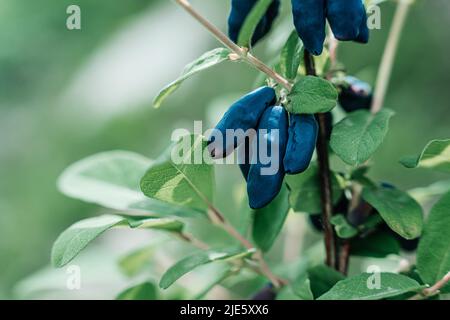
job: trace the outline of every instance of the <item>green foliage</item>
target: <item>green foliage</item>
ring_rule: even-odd
[[[235,272],[231,267],[227,266],[222,269],[219,273],[212,278],[212,279],[201,292],[197,293],[195,297],[194,298],[195,300],[199,300],[203,298],[207,294],[217,285],[221,283],[226,279],[235,273]]]
[[[372,274],[368,273],[363,273],[338,282],[331,290],[318,298],[318,300],[379,300],[400,295],[404,293],[417,291],[424,287],[412,279],[402,275],[391,273],[376,273]],[[377,277],[379,277],[379,288],[376,287]],[[369,286],[370,283],[374,286]]]
[[[295,280],[291,286],[293,293],[298,297],[303,300],[314,300],[314,296],[312,291],[311,288],[311,282],[309,278],[305,275],[302,276]]]
[[[321,203],[319,179],[317,166],[312,165],[306,172],[301,174],[288,176],[286,178],[286,182],[289,188],[289,202],[291,207],[297,212],[302,212],[312,214],[320,213],[322,209]],[[336,174],[332,174],[331,179],[332,184],[333,202],[335,205],[339,200],[344,192],[340,182],[340,177]]]
[[[78,255],[87,245],[103,233],[108,230],[114,227],[125,226],[132,228],[151,228],[165,230],[173,232],[179,232],[183,227],[182,223],[173,219],[165,218],[161,219],[148,217],[139,218],[135,217],[128,217],[113,215],[103,215],[103,216],[82,220],[74,224],[62,233],[54,243],[51,256],[52,264],[56,267],[63,267]]]
[[[181,260],[167,270],[162,277],[160,281],[159,285],[162,289],[166,289],[172,285],[176,281],[180,278],[187,273],[200,266],[214,262],[219,261],[230,261],[238,259],[242,259],[251,255],[256,251],[252,250],[243,250],[240,248],[227,248],[220,250],[212,250],[200,252],[193,255],[187,257]]]
[[[336,106],[337,102],[338,94],[334,86],[328,81],[319,77],[309,76],[305,76],[295,83],[291,91],[288,96],[290,102],[287,106],[288,111],[295,114],[309,114],[322,113],[330,111]]]
[[[139,216],[107,215],[80,221],[62,233],[55,243],[52,253],[52,263],[58,267],[64,266],[77,256],[86,246],[107,230],[118,227],[158,229],[177,234],[191,245],[202,244],[195,237],[197,232],[210,248],[223,247],[223,239],[214,237],[219,228],[204,228],[207,223],[221,224],[228,219],[229,210],[213,219],[189,220],[189,234],[184,232],[184,223],[168,217],[204,218],[207,210],[214,209],[214,171],[203,137],[191,135],[187,145],[181,139],[155,161],[134,153],[122,151],[107,152],[89,157],[69,167],[59,179],[59,189],[70,197]],[[383,258],[390,254],[400,254],[399,242],[394,234],[376,229],[382,218],[396,233],[407,239],[413,239],[421,235],[423,220],[422,208],[411,196],[398,190],[377,188],[376,184],[366,175],[370,165],[366,163],[380,147],[388,131],[389,120],[394,114],[391,110],[385,109],[374,115],[367,111],[357,111],[350,114],[335,126],[331,140],[331,148],[346,163],[354,168],[340,168],[340,174],[331,173],[333,204],[344,198],[352,199],[352,192],[364,186],[363,198],[379,212],[357,227],[350,224],[346,217],[346,212],[336,212],[331,222],[339,239],[350,239],[351,256]],[[291,264],[280,258],[280,252],[271,252],[276,273],[287,277],[289,284],[281,289],[277,299],[370,299],[407,298],[423,288],[422,282],[402,275],[387,273],[380,273],[381,289],[370,289],[368,285],[376,275],[364,273],[348,278],[331,268],[316,263],[323,263],[323,245],[321,251],[312,253],[308,247],[302,259]],[[188,292],[185,296],[201,299],[217,284],[225,285],[232,296],[241,294],[244,286],[248,291],[258,286],[246,286],[251,281],[261,284],[269,279],[256,258],[263,254],[256,249],[230,248],[190,253],[167,270],[160,280],[159,286],[165,290],[187,273],[201,266],[216,263],[212,267],[220,267],[219,272],[207,278],[199,293]],[[288,104],[284,105],[290,112],[311,114],[330,111],[335,107],[338,93],[335,87],[325,79],[324,74],[334,76],[335,70],[330,70],[330,53],[326,50],[315,62],[318,77],[302,76],[303,45],[294,30],[283,47],[275,70],[295,84],[288,96]],[[286,177],[286,184],[276,199],[266,207],[252,212],[253,223],[251,235],[255,246],[264,253],[270,250],[281,233],[290,209],[311,214],[320,213],[322,209],[317,165],[313,164],[306,173]],[[421,278],[428,284],[432,284],[441,278],[449,269],[448,223],[449,195],[445,195],[432,210],[419,246],[418,267]],[[208,52],[186,67],[181,76],[162,90],[154,100],[154,106],[158,108],[189,77],[226,61],[235,60],[229,49],[220,48]],[[450,172],[449,140],[433,140],[418,156],[401,161],[408,168],[424,167]],[[141,271],[152,272],[159,255],[154,254],[160,247],[165,251],[164,241],[129,253],[118,261],[120,269],[129,277],[137,276]],[[260,0],[246,20],[238,41],[240,45],[248,47],[257,24],[272,0]],[[154,283],[146,282],[129,288],[118,295],[117,299],[126,300],[160,299]],[[439,195],[449,190],[443,182],[436,187],[421,190],[423,198]],[[224,228],[233,238],[247,237],[248,225],[244,224],[237,235]],[[230,185],[226,197],[232,201],[239,197],[239,191]],[[166,252],[175,255],[176,261],[187,253],[178,249]],[[200,164],[192,164],[199,156],[208,158]],[[285,90],[281,89],[280,103],[285,104],[284,96]],[[183,161],[175,162],[173,155],[179,156]],[[287,250],[290,243],[284,243],[282,248]],[[450,292],[448,285],[441,291]],[[221,226],[233,228],[232,223]],[[196,102],[205,100],[201,95]],[[243,208],[244,214],[248,213],[248,208]],[[303,244],[310,245],[309,238]],[[235,74],[230,79],[238,80]],[[364,266],[366,259],[358,266]],[[194,95],[202,90],[194,90]]]
[[[280,73],[288,79],[293,80],[297,77],[298,71],[302,61],[303,53],[303,44],[298,35],[294,29],[290,35],[283,48],[281,52],[280,59]]]
[[[383,258],[391,254],[400,254],[400,245],[397,239],[391,233],[384,231],[379,231],[366,236],[361,239],[356,239],[351,242],[351,255],[353,256],[370,257]]]
[[[225,48],[217,48],[206,53],[202,55],[202,56],[185,67],[180,77],[162,89],[153,101],[153,105],[155,108],[159,108],[167,97],[168,97],[175,91],[180,87],[183,82],[192,76],[200,72],[215,66],[223,62],[230,60],[230,50]]]
[[[252,9],[250,13],[246,18],[244,23],[240,31],[238,39],[238,45],[242,47],[250,47],[251,42],[252,38],[257,26],[267,11],[273,0],[259,0],[256,4]]]
[[[157,289],[156,287],[153,283],[147,282],[140,284],[127,289],[122,292],[118,295],[116,299],[119,300],[157,300],[158,296],[157,293]]]
[[[206,141],[200,136],[192,136],[183,138],[173,146],[156,162],[151,165],[141,180],[141,191],[148,197],[196,210],[200,210],[205,211],[212,202],[214,181],[214,169],[212,165],[200,160],[200,164],[195,164],[198,157],[207,156]],[[180,158],[180,163],[174,163],[172,155],[176,155]]]
[[[309,277],[310,283],[310,287],[313,294],[314,298],[318,298],[328,291],[337,283],[345,278],[341,273],[325,265],[319,265],[308,269],[307,274],[308,279]]]
[[[365,188],[363,192],[363,198],[378,211],[381,216],[391,229],[406,239],[414,239],[420,236],[423,228],[423,214],[421,206],[410,196],[406,193],[397,189],[381,188]]]
[[[381,145],[388,131],[389,120],[395,113],[388,109],[384,109],[374,115],[366,110],[359,110],[351,113],[345,118],[334,126],[331,138],[330,145],[334,152],[346,163],[354,166],[359,165],[368,160]]]
[[[168,204],[154,199],[149,199],[144,196],[140,190],[139,186],[139,182],[148,167],[153,164],[153,161],[141,155],[132,152],[124,151],[111,151],[97,154],[83,159],[68,167],[61,175],[58,181],[59,190],[66,195],[86,202],[95,203],[107,208],[121,211],[138,212],[141,214],[155,214],[167,216],[198,216],[199,212],[190,209]]]
[[[448,173],[450,173],[450,138],[445,140],[434,140],[428,143],[426,146],[418,156],[412,156],[404,157],[400,162],[407,168],[428,168]]]
[[[118,264],[122,272],[127,276],[132,277],[136,275],[146,267],[148,266],[150,259],[154,257],[155,248],[152,246],[148,246],[131,252],[120,258]]]
[[[338,215],[334,215],[330,221],[333,226],[334,226],[336,233],[340,238],[344,239],[348,239],[353,237],[357,235],[358,233],[358,229],[352,226],[347,220],[344,215],[340,214],[336,214]]]
[[[450,193],[446,193],[432,209],[424,228],[423,236],[419,243],[417,258],[417,266],[420,276],[427,284],[432,285],[442,278],[450,271],[450,242],[448,238],[450,229]],[[443,288],[442,292],[450,292],[450,285]]]
[[[283,226],[289,211],[288,196],[287,188],[284,185],[283,188],[275,199],[267,206],[261,209],[254,211],[253,234],[253,239],[257,246],[264,251],[268,251],[272,246],[274,242],[277,238]]]

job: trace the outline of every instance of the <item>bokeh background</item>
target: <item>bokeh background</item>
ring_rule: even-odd
[[[161,87],[175,78],[186,64],[205,51],[220,46],[213,38],[171,1],[163,0],[94,1],[84,0],[0,0],[0,298],[30,298],[55,297],[46,293],[57,281],[48,265],[52,243],[61,231],[77,220],[97,214],[104,209],[67,198],[58,192],[56,185],[57,177],[69,164],[97,152],[117,149],[134,151],[154,159],[169,143],[172,130],[181,127],[191,128],[195,119],[211,124],[234,98],[251,89],[258,73],[242,64],[221,65],[190,80],[158,110],[151,108],[152,99]],[[419,0],[412,10],[401,41],[386,105],[396,111],[388,138],[375,157],[371,176],[407,189],[426,185],[447,177],[427,171],[403,169],[398,161],[402,156],[418,152],[430,139],[450,137],[450,71],[448,31],[450,27],[450,2],[446,0]],[[96,254],[86,254],[84,258],[91,267],[89,273],[98,283],[76,297],[93,298],[113,298],[112,291],[126,283],[113,266],[118,255],[128,249],[131,244],[142,240],[143,234],[135,237],[118,232],[113,236],[102,237]],[[370,44],[365,46],[348,43],[341,45],[340,58],[351,72],[373,83],[393,14],[394,4],[382,4],[382,29],[373,31]],[[269,40],[257,47],[256,52],[268,62],[272,59],[292,28],[288,1],[283,1],[284,12]],[[239,189],[241,181],[236,168],[218,168],[218,203],[230,211],[229,194]],[[225,31],[229,1],[193,0],[194,5]],[[82,12],[82,31],[66,30],[66,8],[71,4],[80,5]],[[42,278],[47,276],[46,287],[42,288]]]

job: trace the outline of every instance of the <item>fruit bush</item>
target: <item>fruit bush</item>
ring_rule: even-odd
[[[279,51],[278,57],[268,65],[255,56],[253,47],[265,40],[279,13],[280,0],[233,0],[229,23],[229,37],[220,31],[185,0],[174,1],[215,36],[225,46],[209,51],[186,67],[181,76],[164,88],[153,101],[157,109],[190,77],[222,63],[241,63],[242,68],[253,67],[260,71],[255,90],[235,102],[217,125],[215,130],[225,136],[228,129],[267,130],[268,134],[257,138],[273,144],[273,129],[279,130],[277,147],[280,169],[275,175],[261,175],[261,169],[267,166],[259,160],[250,164],[252,148],[246,148],[240,165],[247,187],[248,205],[242,188],[227,191],[231,199],[238,192],[241,204],[238,214],[220,210],[215,202],[215,160],[231,155],[233,149],[251,145],[251,139],[215,141],[212,136],[190,135],[188,148],[180,141],[174,143],[156,161],[131,152],[119,151],[104,152],[80,161],[67,168],[59,180],[60,190],[68,196],[111,209],[109,214],[83,220],[71,226],[58,237],[51,252],[54,267],[65,267],[87,246],[104,232],[113,228],[152,229],[186,243],[173,253],[177,259],[160,274],[151,267],[152,276],[117,295],[118,299],[205,298],[215,286],[222,286],[239,298],[268,299],[436,299],[450,293],[450,240],[450,194],[448,188],[433,186],[411,193],[392,186],[388,177],[383,181],[373,181],[368,174],[375,164],[371,159],[387,135],[391,118],[396,114],[383,105],[399,38],[412,1],[398,0],[396,13],[375,88],[349,74],[338,58],[339,40],[352,40],[365,44],[369,39],[364,6],[360,0],[293,0],[292,5],[295,28]],[[401,159],[401,164],[413,171],[419,168],[450,173],[450,139],[432,140],[418,155]],[[119,264],[125,273],[132,276],[140,275],[156,257],[154,246],[147,246],[124,257]],[[178,283],[183,277],[198,268],[208,268],[199,290],[193,292]],[[307,248],[292,261],[282,261],[283,254],[303,231]],[[384,272],[377,264],[383,265],[392,255],[409,257],[408,262],[396,271]],[[176,162],[171,155],[181,153],[184,160],[192,160],[198,154],[211,156],[205,163]],[[377,258],[370,268],[364,269],[364,260]],[[297,223],[299,217],[307,217],[308,227]],[[385,1],[365,1],[368,7]]]

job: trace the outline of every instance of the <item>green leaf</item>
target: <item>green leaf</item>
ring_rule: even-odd
[[[204,54],[199,58],[193,62],[186,66],[183,72],[180,77],[162,89],[154,100],[152,105],[156,108],[159,108],[165,99],[178,89],[183,82],[190,77],[200,72],[210,68],[219,64],[225,61],[229,61],[231,50],[224,48],[218,48],[208,52]]]
[[[328,81],[318,77],[310,76],[305,76],[295,83],[288,97],[291,101],[287,107],[288,111],[295,114],[309,114],[322,113],[330,111],[336,106],[338,94],[334,86]]]
[[[383,258],[390,254],[394,254],[398,255],[400,251],[400,245],[398,241],[392,233],[384,231],[380,231],[369,235],[361,239],[356,239],[351,242],[351,255],[353,256],[370,257]]]
[[[212,250],[200,252],[196,254],[189,256],[181,260],[167,270],[162,277],[159,284],[160,288],[166,289],[169,287],[180,278],[187,273],[200,266],[214,262],[219,261],[230,261],[236,259],[242,259],[256,252],[253,250],[248,250],[244,251],[239,248],[230,248],[232,249],[216,250]]]
[[[118,264],[122,272],[129,277],[135,276],[136,275],[145,268],[149,266],[148,265],[155,252],[155,246],[148,246],[146,247],[137,249],[120,258]]]
[[[400,160],[401,164],[402,164],[407,168],[429,168],[445,172],[450,173],[450,139],[445,140],[434,140],[428,143],[421,153],[417,156],[412,156],[406,157]]]
[[[268,251],[272,246],[280,232],[281,231],[289,211],[288,193],[287,189],[284,185],[276,198],[267,206],[261,209],[254,211],[253,231],[253,239],[258,247],[264,251]]]
[[[140,284],[127,289],[119,294],[116,299],[117,300],[157,300],[157,289],[154,284],[153,284],[149,282],[145,282],[145,283]]]
[[[399,295],[408,292],[420,290],[422,287],[419,283],[412,279],[402,275],[391,273],[380,273],[376,274],[364,273],[338,282],[331,290],[318,298],[318,300],[378,300]],[[379,276],[379,283],[380,287],[372,286],[371,287],[373,279]]]
[[[250,47],[251,42],[252,38],[257,26],[266,13],[273,0],[259,0],[247,16],[244,23],[241,28],[238,39],[238,45],[242,47]]]
[[[338,215],[334,215],[330,221],[331,223],[335,228],[337,234],[340,238],[344,239],[348,239],[353,237],[357,235],[358,233],[358,229],[352,226],[347,220],[344,215],[340,214],[336,214]]]
[[[414,239],[420,236],[423,228],[423,214],[421,206],[408,194],[400,190],[387,188],[379,188],[375,189],[371,188],[365,188],[363,191],[362,197],[379,212],[380,215],[391,229],[406,239]]]
[[[196,164],[197,157],[207,155],[206,144],[202,136],[192,136],[184,137],[177,143],[157,162],[150,166],[150,167],[141,180],[141,189],[146,196],[169,203],[186,207],[196,210],[206,211],[208,204],[212,202],[214,181],[214,169],[207,158],[207,161],[200,159],[199,164]],[[178,159],[174,161],[175,154]]]
[[[314,165],[302,174],[286,176],[286,182],[290,189],[289,198],[289,205],[297,212],[304,212],[310,214],[316,214],[322,212],[321,199],[321,191],[319,183],[319,179],[317,166]],[[331,177],[332,186],[333,202],[335,205],[339,200],[344,192],[339,181],[339,176],[333,173]]]
[[[155,214],[167,216],[175,216],[188,217],[201,215],[198,211],[167,204],[161,201],[146,198],[140,189],[139,184],[141,178],[153,161],[141,155],[132,152],[122,151],[110,151],[93,155],[77,162],[68,167],[62,174],[58,181],[59,190],[66,195],[86,202],[93,203],[116,210]]]
[[[331,138],[330,145],[333,150],[342,160],[348,164],[355,166],[363,163],[369,159],[379,147],[382,143],[388,131],[390,117],[394,116],[394,112],[388,109],[383,109],[375,115],[366,110],[359,110],[351,113],[345,118],[334,126]]]
[[[442,180],[431,184],[432,185],[416,188],[408,190],[408,193],[418,202],[423,205],[432,202],[448,192],[450,192],[450,180]]]
[[[295,30],[290,35],[281,52],[280,61],[280,71],[287,79],[294,80],[297,76],[299,67],[300,67],[303,55],[302,56],[303,44]]]
[[[305,275],[301,276],[297,279],[294,282],[291,286],[293,293],[301,299],[304,300],[314,300],[314,296],[311,289],[311,283],[309,278]]]
[[[311,290],[315,298],[319,297],[329,290],[338,282],[344,279],[346,277],[339,272],[325,265],[319,265],[312,268],[308,269],[307,274],[310,281]]]
[[[127,226],[131,228],[153,228],[179,232],[183,226],[183,223],[166,218],[162,219],[147,217],[141,218],[133,217],[133,218],[114,215],[104,215],[98,217],[82,220],[74,224],[67,229],[58,237],[53,246],[51,257],[52,264],[56,267],[62,267],[67,264],[79,254],[88,244],[94,240],[104,232],[114,227],[123,226]]]
[[[447,193],[435,204],[431,211],[425,226],[422,238],[420,239],[417,255],[417,266],[420,276],[427,284],[432,285],[444,277],[450,270],[450,243],[449,239],[450,225],[450,193]],[[448,284],[442,291],[450,293],[450,285]]]
[[[221,283],[226,279],[235,273],[229,266],[227,266],[216,275],[213,278],[198,294],[197,293],[193,299],[194,300],[199,300],[204,298],[215,286],[220,284]]]
[[[327,48],[324,48],[322,54],[319,56],[315,57],[314,61],[315,65],[316,73],[319,77],[324,76],[326,72],[328,72],[331,66],[330,54]]]

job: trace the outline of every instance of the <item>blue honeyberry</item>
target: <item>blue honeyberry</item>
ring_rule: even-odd
[[[244,176],[245,180],[247,180],[248,175],[253,158],[254,154],[253,150],[257,147],[253,145],[256,141],[255,135],[251,135],[253,136],[249,136],[245,137],[245,141],[239,146],[238,151],[238,161],[239,167],[243,176]]]
[[[313,115],[290,115],[290,123],[288,133],[288,141],[285,156],[283,161],[285,172],[288,174],[298,174],[304,172],[309,166],[315,149],[318,132],[318,123]]]
[[[281,105],[267,108],[262,116],[258,127],[257,140],[258,151],[256,163],[251,164],[247,179],[247,191],[249,199],[249,204],[252,209],[259,209],[266,206],[277,196],[281,189],[285,174],[283,163],[288,137],[288,116],[286,111]]]
[[[355,40],[358,38],[363,21],[365,17],[364,13],[365,11],[362,0],[327,0],[327,18],[334,35],[339,40],[347,41],[351,40]]]
[[[371,106],[373,97],[371,85],[351,76],[346,76],[345,80],[345,84],[341,87],[341,91],[338,99],[339,103],[343,109],[347,112],[352,112],[358,110],[364,109],[368,110]]]
[[[323,45],[326,35],[325,29],[326,21],[326,4],[325,0],[292,0],[292,7],[294,23],[297,33],[302,40],[306,49],[314,55],[320,55],[323,50]]]
[[[363,6],[362,10],[362,14],[363,18],[359,29],[359,33],[356,39],[354,40],[357,42],[365,44],[369,42],[370,33],[369,30],[367,23],[367,15],[365,7]]]
[[[252,296],[251,300],[257,300],[264,301],[275,300],[277,295],[277,293],[273,285],[269,283],[270,284],[265,285],[264,288],[257,293],[253,296]]]
[[[233,104],[225,114],[213,131],[208,141],[208,148],[213,158],[220,158],[225,157],[231,153],[237,146],[245,141],[242,139],[238,139],[239,136],[243,137],[238,130],[242,130],[242,132],[246,132],[251,129],[256,129],[260,118],[267,107],[275,102],[276,98],[276,94],[274,89],[266,86],[258,89],[246,95]],[[232,137],[227,139],[227,130],[228,132],[228,137]]]
[[[237,42],[242,27],[248,15],[251,11],[258,0],[232,0],[231,9],[228,21],[229,32],[229,36],[233,42]],[[257,26],[254,33],[252,40],[252,44],[254,45],[266,35],[270,30],[273,24],[273,23],[279,12],[280,0],[274,0],[269,7],[266,13],[261,20]]]

